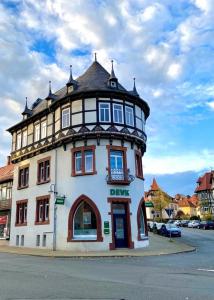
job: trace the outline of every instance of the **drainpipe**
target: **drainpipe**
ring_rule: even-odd
[[[57,147],[55,150],[55,176],[54,193],[54,216],[53,233],[53,251],[56,251],[56,241],[57,235],[56,237],[57,233],[56,231],[57,227],[57,207],[56,203],[57,187]]]

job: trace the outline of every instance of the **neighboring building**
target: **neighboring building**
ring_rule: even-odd
[[[11,210],[12,192],[13,176],[13,172],[14,166],[11,164],[10,157],[8,157],[7,165],[3,167],[0,167],[0,239],[2,239],[9,238],[10,232],[10,224]]]
[[[145,192],[145,201],[147,218],[151,220],[154,218],[157,219],[169,219],[169,215],[167,214],[166,209],[173,209],[172,213],[170,217],[174,217],[174,216],[177,212],[177,204],[178,203],[174,202],[173,198],[161,189],[157,183],[156,179],[154,178],[152,182],[150,190],[147,192]]]
[[[178,216],[180,217],[184,217],[189,218],[195,216],[200,216],[198,211],[197,196],[195,195],[191,196],[193,197],[188,196],[184,197],[182,195],[178,201],[178,205],[179,207]]]
[[[211,172],[206,172],[203,176],[199,177],[197,181],[197,186],[195,192],[198,195],[199,203],[201,211],[201,215],[206,216],[204,215],[209,214],[214,215],[214,171],[209,171]]]
[[[74,80],[71,71],[69,80],[65,86],[56,93],[52,93],[50,85],[48,98],[42,100],[38,99],[30,109],[27,102],[23,114],[23,120],[8,130],[12,135],[12,161],[15,165],[14,176],[11,233],[10,245],[14,246],[39,247],[80,251],[115,249],[122,247],[135,248],[147,246],[148,242],[145,210],[142,158],[146,149],[145,123],[149,113],[148,104],[138,95],[135,85],[132,91],[128,91],[117,81],[112,64],[111,75],[95,60],[83,75]]]

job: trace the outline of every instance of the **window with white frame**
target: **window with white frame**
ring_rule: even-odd
[[[70,108],[65,108],[67,109],[63,109],[62,112],[62,129],[70,126]]]
[[[23,133],[22,140],[22,145],[23,147],[27,146],[27,131],[26,129]]]
[[[47,135],[47,122],[45,121],[41,123],[41,139],[45,138]]]
[[[110,103],[100,103],[99,106],[99,121],[102,122],[110,122]]]
[[[85,171],[86,173],[91,172],[93,172],[93,151],[91,150],[86,150],[85,152],[84,150],[85,162]]]
[[[38,125],[35,125],[34,130],[34,141],[36,141],[34,142],[39,141],[40,137],[40,124],[36,124]]]
[[[125,122],[123,120],[123,106],[120,104],[113,104],[113,112],[114,122],[117,123],[121,123]]]
[[[133,108],[128,106],[125,106],[125,111],[126,125],[133,126],[134,126],[134,117]]]
[[[17,147],[15,148],[20,149],[21,148],[22,140],[22,136],[20,132],[17,136]]]

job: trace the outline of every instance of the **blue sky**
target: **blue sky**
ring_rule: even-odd
[[[48,90],[48,80],[52,81],[53,91],[64,85],[69,75],[69,64],[73,65],[74,76],[80,76],[93,60],[93,52],[97,52],[98,60],[106,69],[110,71],[110,60],[114,58],[116,74],[120,81],[127,89],[131,89],[133,85],[132,77],[136,77],[137,90],[150,105],[151,115],[148,120],[146,130],[148,137],[147,151],[144,158],[145,185],[147,190],[154,175],[165,190],[172,194],[179,193],[190,194],[194,191],[196,178],[202,173],[214,167],[214,141],[213,137],[214,111],[214,26],[213,22],[214,8],[214,0],[182,0],[178,1],[164,0],[128,0],[114,1],[90,0],[86,1],[52,0],[37,1],[29,0],[2,0],[0,4],[0,85],[1,89],[0,134],[1,139],[0,150],[0,164],[3,165],[6,157],[10,151],[11,137],[4,129],[20,121],[26,95],[31,103],[39,97],[46,97]]]

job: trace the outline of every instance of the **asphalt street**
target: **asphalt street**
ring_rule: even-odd
[[[171,255],[130,258],[85,258],[81,259],[67,258],[47,258],[6,254],[0,253],[0,300],[11,299],[79,299],[108,299],[116,300],[120,299],[139,300],[143,299],[160,300],[178,300],[182,299],[189,300],[214,300],[214,230],[207,231],[195,229],[183,229],[181,240],[197,247],[197,251],[194,252]]]

